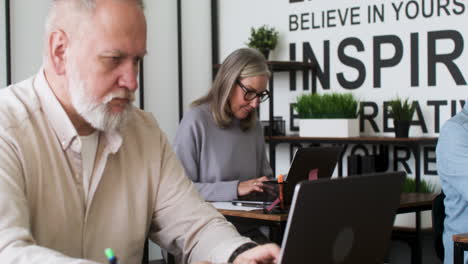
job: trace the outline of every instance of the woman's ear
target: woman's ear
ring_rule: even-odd
[[[49,59],[53,69],[57,75],[64,75],[66,71],[65,72],[66,58],[66,51],[69,45],[69,40],[67,34],[62,30],[56,30],[49,35],[48,44]]]

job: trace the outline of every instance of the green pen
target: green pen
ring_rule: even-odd
[[[112,249],[110,248],[106,248],[105,250],[105,254],[109,262],[109,264],[118,264],[117,258],[114,253]]]

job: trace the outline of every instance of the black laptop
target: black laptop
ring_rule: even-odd
[[[301,181],[308,180],[311,172],[316,169],[318,170],[317,179],[330,178],[332,175],[342,151],[341,147],[329,146],[331,147],[317,147],[299,148],[296,152],[286,178],[285,177],[286,182],[284,185],[284,201],[286,205],[290,205],[291,203],[294,191],[295,185]],[[277,196],[268,196],[266,191],[265,193],[259,193],[246,197],[241,197],[237,200],[232,201],[233,205],[254,206],[261,207],[277,198]]]
[[[382,263],[390,241],[392,228],[396,211],[399,205],[401,191],[405,176],[404,172],[394,172],[392,173],[381,173],[327,180],[320,180],[309,182],[302,182],[296,186],[283,240],[279,264],[323,263]]]

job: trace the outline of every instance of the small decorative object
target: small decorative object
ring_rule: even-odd
[[[249,40],[247,44],[250,48],[254,48],[260,51],[264,55],[266,59],[268,59],[269,53],[272,50],[276,47],[278,40],[279,32],[273,27],[268,27],[266,24],[256,29],[252,27],[251,30],[251,34]]]
[[[359,136],[358,107],[358,102],[351,93],[345,93],[343,94],[335,93],[329,94],[305,94],[298,97],[295,109],[299,116],[299,135],[302,137],[355,137]]]
[[[397,137],[407,138],[409,134],[410,124],[413,115],[415,110],[415,105],[412,103],[410,103],[408,98],[404,99],[397,97],[389,102],[390,109],[388,109],[390,115],[393,119],[395,134],[396,138]]]
[[[284,136],[285,134],[285,120],[283,120],[283,117],[279,116],[275,116],[273,117],[272,136]],[[270,123],[269,120],[262,120],[261,123],[263,127],[265,136],[269,136],[270,135],[269,126]]]

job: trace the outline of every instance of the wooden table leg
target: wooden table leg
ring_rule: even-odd
[[[422,263],[422,244],[421,225],[421,213],[422,212],[418,211],[414,214],[416,214],[416,228],[415,233],[416,231],[415,250],[414,255],[415,255],[413,263],[420,264]]]

